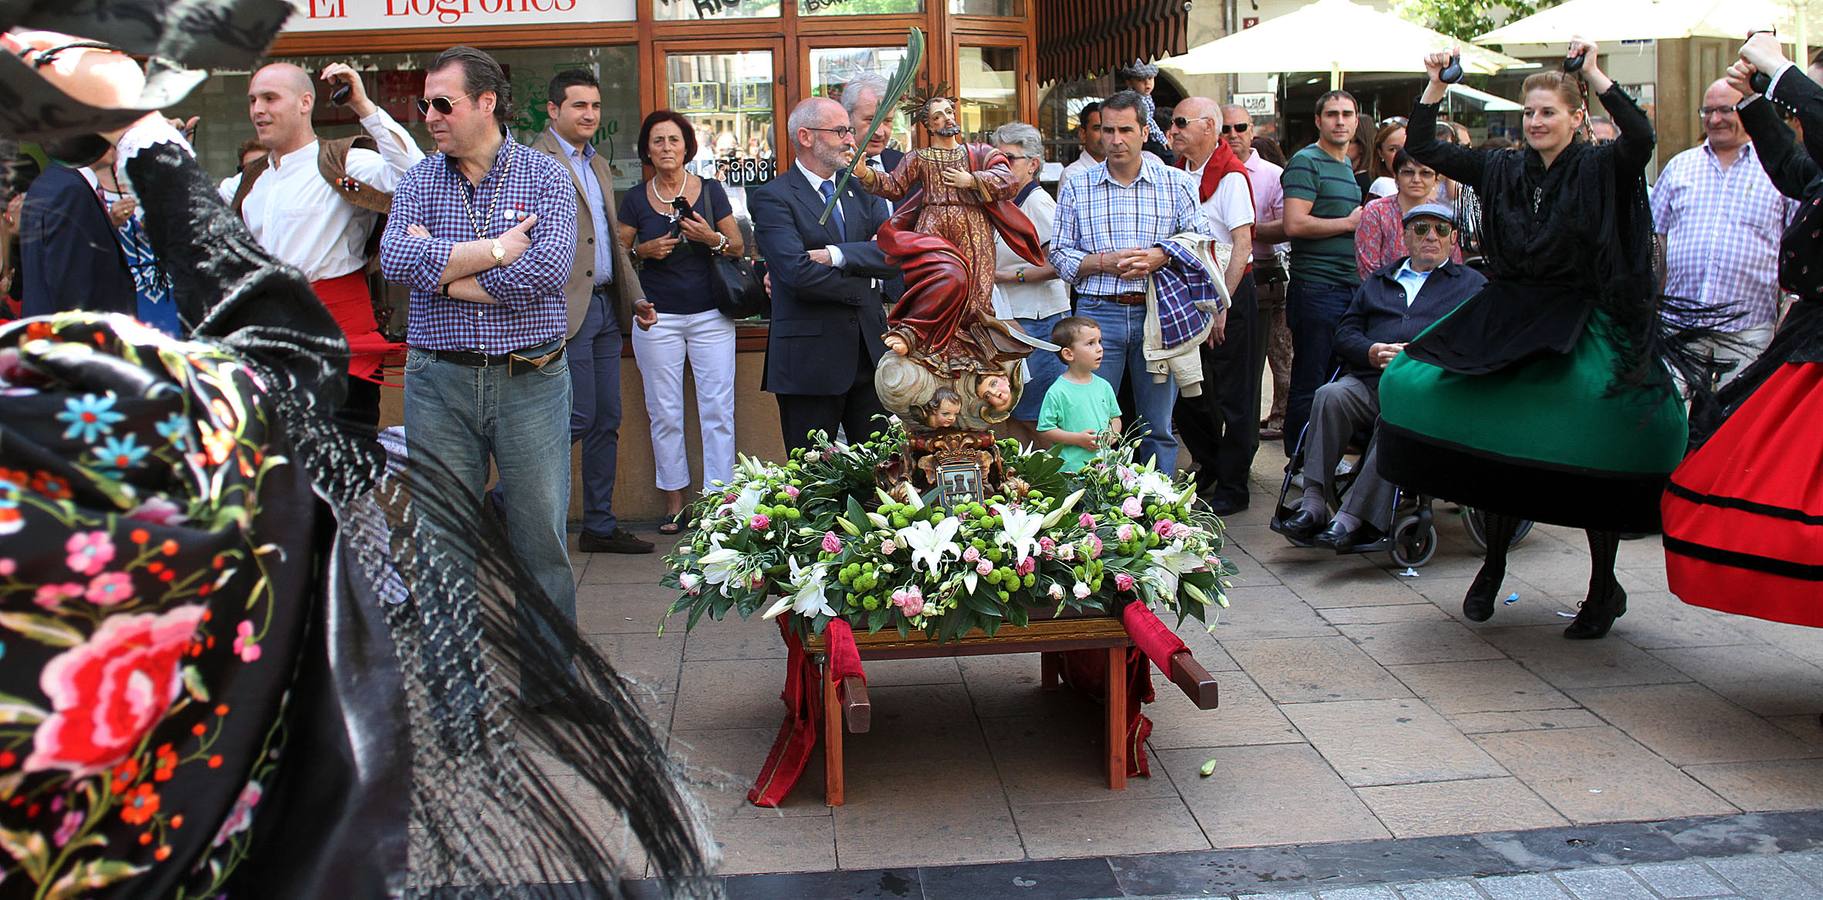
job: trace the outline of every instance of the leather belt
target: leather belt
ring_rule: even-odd
[[[1084,295],[1090,298],[1098,299],[1123,305],[1144,305],[1147,296],[1145,292],[1128,292],[1112,295]]]
[[[566,348],[561,340],[548,342],[518,351],[495,355],[475,351],[457,350],[425,350],[440,361],[473,368],[484,368],[500,366],[510,366],[516,362],[531,368],[540,368],[561,358]]]

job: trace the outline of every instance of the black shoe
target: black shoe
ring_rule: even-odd
[[[1605,598],[1589,598],[1582,603],[1574,620],[1564,631],[1564,636],[1569,639],[1582,640],[1600,639],[1608,633],[1616,619],[1626,612],[1626,592],[1615,582]]]
[[[1338,554],[1346,554],[1354,551],[1361,547],[1378,542],[1383,538],[1382,532],[1370,524],[1364,523],[1351,531],[1344,530],[1339,522],[1333,522],[1312,539],[1314,546],[1333,550]]]
[[[1491,573],[1485,563],[1473,582],[1463,601],[1463,615],[1473,622],[1484,622],[1490,619],[1494,612],[1495,600],[1504,577],[1504,567],[1498,573]]]
[[[579,535],[578,548],[579,552],[596,553],[645,554],[654,552],[655,547],[653,543],[639,538],[625,529],[617,527],[611,535],[603,536],[584,531]]]
[[[1323,529],[1323,521],[1300,508],[1296,513],[1285,519],[1274,518],[1269,524],[1269,529],[1285,536],[1295,542],[1306,545]]]
[[[1213,514],[1219,516],[1230,516],[1245,510],[1249,505],[1247,499],[1235,500],[1214,495],[1205,498],[1204,502]]]

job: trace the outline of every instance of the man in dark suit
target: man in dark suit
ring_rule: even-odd
[[[826,98],[809,98],[795,106],[787,124],[796,161],[768,183],[748,192],[758,248],[768,263],[772,302],[768,355],[761,388],[777,395],[786,447],[809,447],[808,433],[819,428],[832,436],[841,425],[850,441],[864,440],[875,427],[873,417],[884,412],[873,386],[873,369],[885,350],[881,337],[885,331],[882,280],[896,274],[872,238],[887,216],[884,202],[848,184],[827,223],[818,223],[828,197],[833,196],[834,178],[855,151],[854,131],[841,105]]]
[[[904,157],[903,151],[887,146],[891,134],[892,116],[890,110],[876,122],[875,117],[888,86],[885,79],[875,73],[862,73],[845,84],[841,96],[842,105],[849,117],[849,123],[855,130],[858,142],[871,122],[874,127],[872,133],[868,134],[863,151],[865,157],[864,164],[886,172],[892,172]]]
[[[75,310],[137,314],[137,297],[134,281],[107,210],[88,171],[52,164],[34,181],[24,200],[20,225],[23,315],[32,316]]]
[[[1344,553],[1381,539],[1390,531],[1394,489],[1377,474],[1371,440],[1357,469],[1357,475],[1333,520],[1326,515],[1335,469],[1351,436],[1376,420],[1380,412],[1377,391],[1380,374],[1415,336],[1482,289],[1487,280],[1478,272],[1448,260],[1456,244],[1453,209],[1432,203],[1417,206],[1404,215],[1404,240],[1410,256],[1371,274],[1356,290],[1337,327],[1335,351],[1345,363],[1346,373],[1317,390],[1304,440],[1304,491],[1299,512],[1270,526],[1301,544],[1318,546]]]

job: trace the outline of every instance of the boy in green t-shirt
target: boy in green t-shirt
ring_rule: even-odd
[[[1069,315],[1054,326],[1049,340],[1061,348],[1057,353],[1068,368],[1053,383],[1044,395],[1037,426],[1040,439],[1060,447],[1065,471],[1076,472],[1103,447],[1115,443],[1121,430],[1118,402],[1110,384],[1096,374],[1103,357],[1100,328],[1093,319]]]

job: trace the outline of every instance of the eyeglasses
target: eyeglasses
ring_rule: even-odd
[[[1415,236],[1420,237],[1429,236],[1434,228],[1438,238],[1446,238],[1453,232],[1453,226],[1447,223],[1439,222],[1434,223],[1424,222],[1419,222],[1408,226]]]
[[[806,130],[831,133],[835,134],[841,137],[856,135],[857,133],[856,129],[851,126],[844,125],[836,128],[822,128],[805,126]]]
[[[1250,127],[1250,122],[1241,122],[1232,124],[1223,124],[1220,129],[1221,133],[1225,135],[1231,133],[1244,133],[1248,131]]]
[[[429,111],[434,108],[441,115],[450,115],[453,111],[455,102],[467,98],[470,94],[465,94],[453,98],[449,97],[421,98],[417,101],[416,105],[421,116],[428,115]]]
[[[1725,106],[1704,106],[1699,108],[1698,112],[1700,118],[1707,118],[1714,115],[1720,115],[1725,116],[1736,112],[1735,106],[1730,105]]]
[[[1205,120],[1215,122],[1215,118],[1208,116],[1189,117],[1177,116],[1171,119],[1172,126],[1180,130],[1184,130],[1188,128],[1193,121],[1201,121]]]
[[[1434,170],[1428,169],[1421,170],[1408,167],[1395,172],[1395,177],[1405,179],[1435,178],[1436,174]]]

